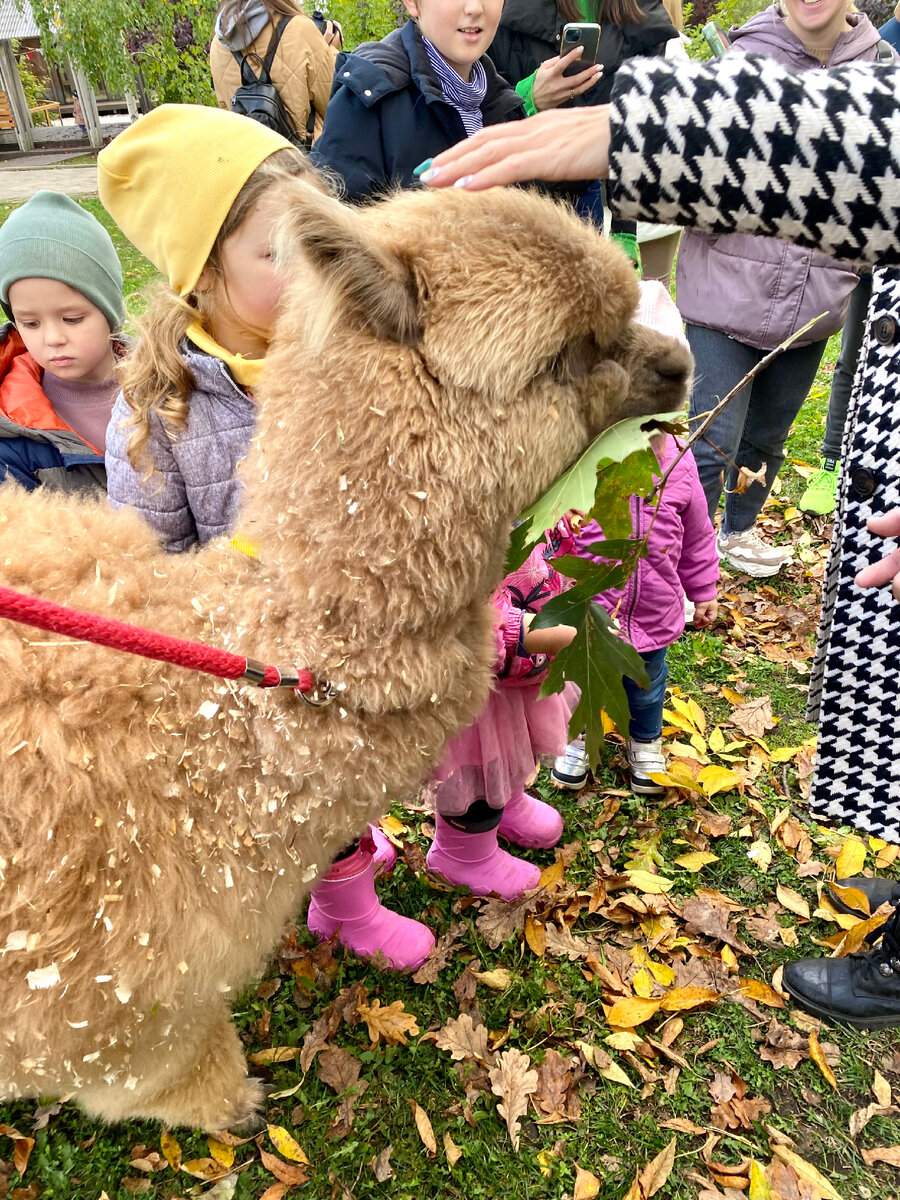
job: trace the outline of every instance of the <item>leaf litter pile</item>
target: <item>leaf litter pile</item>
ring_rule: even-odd
[[[534,788],[564,811],[567,832],[557,850],[534,855],[544,868],[539,887],[512,905],[448,891],[426,875],[423,852],[432,831],[428,806],[394,807],[382,825],[401,853],[397,868],[378,888],[390,907],[427,921],[439,938],[430,958],[412,978],[365,965],[333,944],[316,945],[301,922],[286,932],[267,977],[234,1007],[252,1070],[270,1085],[264,1120],[252,1136],[210,1136],[137,1124],[101,1129],[69,1105],[21,1103],[0,1108],[0,1200],[146,1196],[168,1200],[278,1200],[291,1195],[349,1200],[366,1196],[549,1197],[571,1200],[891,1200],[900,1194],[900,1039],[890,1031],[872,1035],[825,1024],[790,1006],[779,985],[783,962],[807,954],[844,956],[860,950],[885,913],[858,918],[839,913],[828,901],[828,882],[863,872],[894,872],[899,847],[814,823],[806,807],[816,739],[801,715],[814,640],[824,544],[776,492],[763,514],[764,535],[789,533],[797,556],[789,572],[762,585],[724,576],[719,623],[673,647],[667,703],[665,796],[638,800],[626,789],[620,738],[607,718],[601,763],[591,784],[577,796],[554,793],[543,771]],[[841,898],[866,909],[860,892]]]

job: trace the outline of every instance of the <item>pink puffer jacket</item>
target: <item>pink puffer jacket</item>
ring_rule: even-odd
[[[551,564],[551,558],[576,553],[576,540],[567,522],[563,518],[555,528],[547,532],[544,542],[538,544],[521,567],[507,577],[492,598],[498,617],[498,662],[495,672],[502,686],[527,686],[541,681],[547,669],[547,655],[528,655],[521,643],[523,615],[540,610],[547,601],[567,590],[572,582],[560,575]]]
[[[599,594],[596,600],[617,620],[623,636],[641,653],[660,649],[676,641],[685,629],[684,596],[696,604],[715,598],[720,566],[715,547],[715,537],[693,456],[690,452],[683,456],[667,481],[657,508],[637,496],[630,497],[634,537],[643,537],[649,529],[648,552],[624,587]],[[595,522],[589,522],[575,539],[578,556],[602,561],[593,551],[603,532]],[[669,435],[662,449],[657,452],[662,471],[674,460],[679,448]]]

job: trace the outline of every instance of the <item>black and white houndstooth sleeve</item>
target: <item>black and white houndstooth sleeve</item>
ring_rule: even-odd
[[[711,232],[738,232],[779,236],[842,258],[882,265],[900,263],[900,65],[855,64],[835,69],[792,74],[770,59],[736,54],[710,64],[676,63],[644,58],[629,59],[617,73],[611,113],[610,176],[613,208],[620,216],[695,227]]]

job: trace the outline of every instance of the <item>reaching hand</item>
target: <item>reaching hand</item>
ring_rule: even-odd
[[[564,56],[556,56],[543,62],[536,71],[532,88],[532,95],[535,108],[541,111],[553,109],[588,90],[596,84],[603,72],[603,67],[593,64],[580,72],[567,77],[562,74],[569,67],[575,65],[583,53],[583,46],[578,46]]]
[[[708,601],[696,603],[694,607],[693,625],[697,628],[704,628],[714,623],[717,617],[718,607],[717,598]]]
[[[857,574],[855,581],[860,588],[878,587],[892,582],[892,593],[895,599],[900,600],[900,548],[891,551],[880,561],[865,568]],[[878,536],[885,538],[892,538],[900,536],[900,507],[881,517],[872,517],[867,522],[867,528]]]
[[[454,185],[474,191],[500,185],[537,179],[550,180],[576,180],[604,178],[608,175],[609,127],[609,105],[537,113],[534,117],[484,129],[416,169],[422,182],[435,187]]]
[[[567,625],[560,625],[531,631],[530,627],[535,614],[526,614],[523,618],[523,632],[522,641],[525,648],[531,655],[540,654],[554,655],[569,645],[573,640],[577,632],[575,627]]]
[[[342,28],[339,22],[330,19],[326,21],[323,37],[328,45],[334,45],[339,49],[343,49],[343,37]]]

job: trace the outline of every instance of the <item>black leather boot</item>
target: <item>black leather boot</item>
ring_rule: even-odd
[[[788,964],[784,969],[783,982],[785,989],[802,1008],[819,1017],[863,1029],[873,1029],[900,1026],[900,909],[896,909],[882,928],[880,941],[870,950],[839,959],[829,958],[806,959]]]
[[[869,912],[865,912],[861,907],[854,907],[835,890],[835,886],[829,885],[828,898],[833,907],[840,912],[850,914],[864,920],[873,913],[885,902],[896,904],[900,899],[900,883],[892,879],[880,878],[850,877],[850,878],[835,880],[834,885],[841,889],[852,888],[864,893],[869,901]]]

